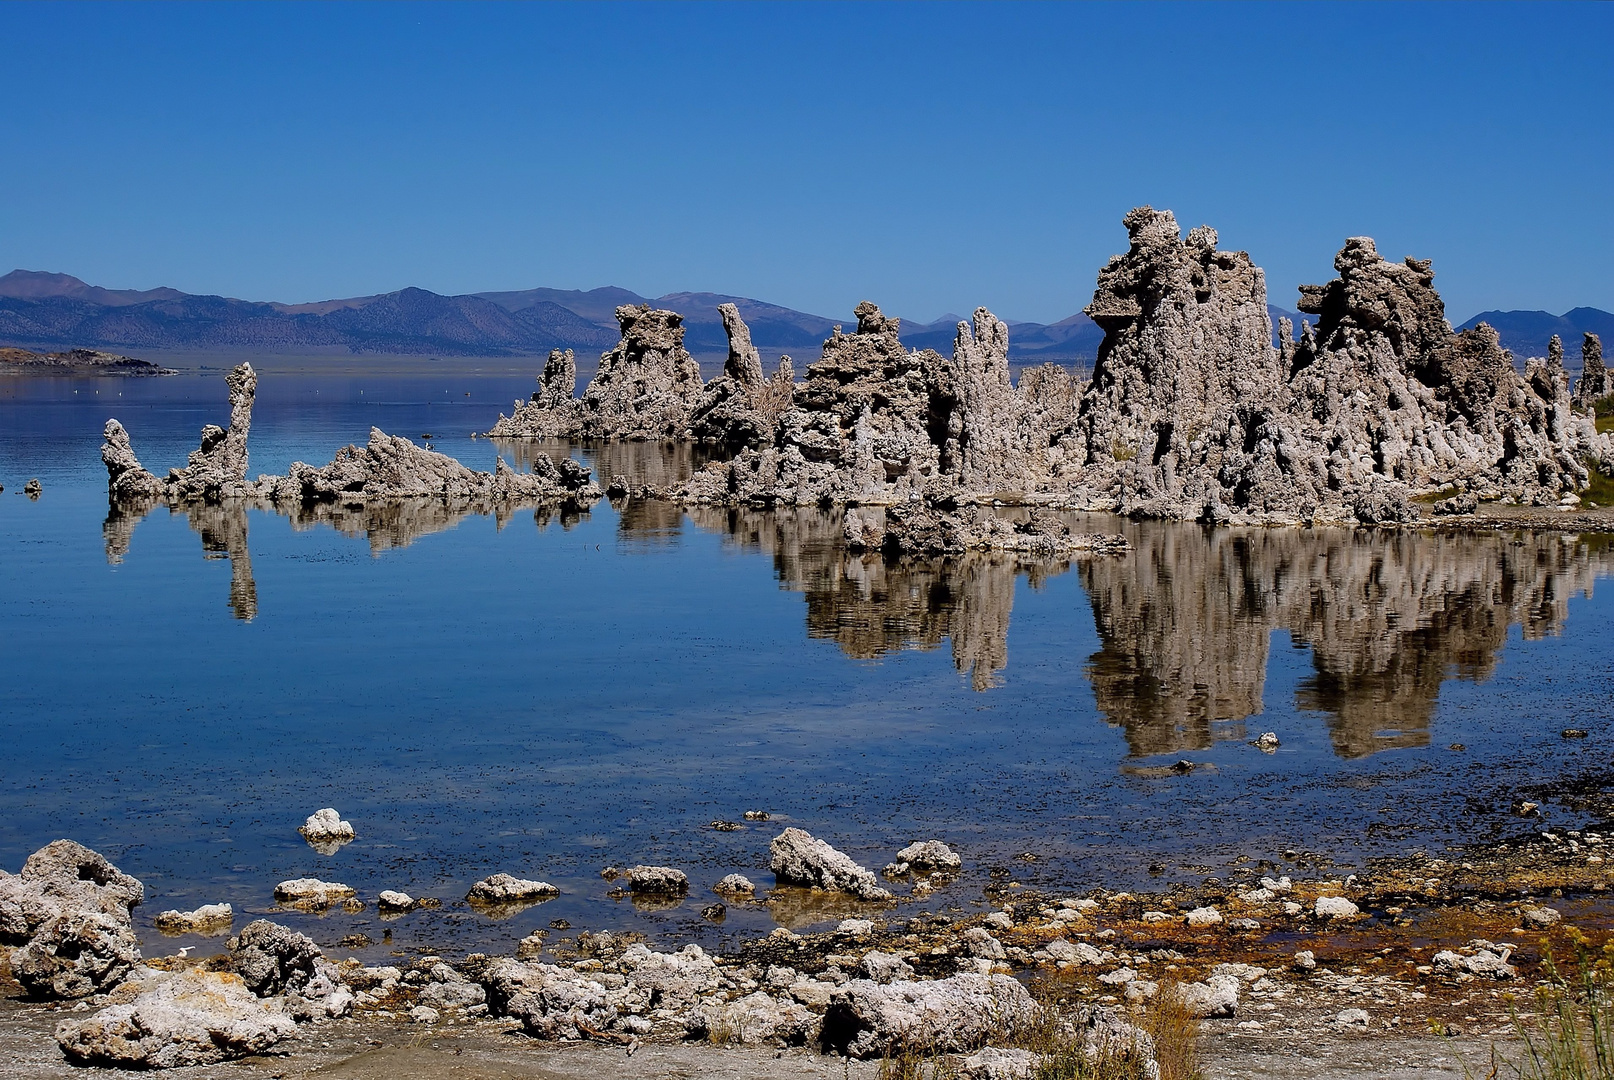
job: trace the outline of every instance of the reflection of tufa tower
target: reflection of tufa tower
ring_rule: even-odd
[[[1194,525],[1127,526],[1135,550],[1131,559],[1085,563],[1081,570],[1104,646],[1088,664],[1098,705],[1113,723],[1123,726],[1133,755],[1151,755],[1207,748],[1215,738],[1245,738],[1241,721],[1260,712],[1270,632],[1281,629],[1311,649],[1315,671],[1296,695],[1298,707],[1326,712],[1334,748],[1342,757],[1359,757],[1387,748],[1427,745],[1430,720],[1446,677],[1480,680],[1490,676],[1511,624],[1520,623],[1528,640],[1556,633],[1567,616],[1567,601],[1614,568],[1607,548],[1555,535],[1374,533],[1340,530],[1204,530]]]

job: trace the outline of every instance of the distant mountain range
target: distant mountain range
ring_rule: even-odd
[[[698,356],[723,355],[728,344],[716,306],[735,302],[769,364],[780,353],[792,353],[799,369],[817,357],[820,345],[836,325],[852,325],[852,315],[835,320],[744,297],[684,292],[649,298],[612,286],[587,291],[544,289],[445,296],[413,287],[386,294],[292,305],[189,294],[168,287],[142,291],[103,289],[66,274],[16,270],[0,278],[0,345],[148,350],[249,349],[272,352],[330,349],[412,355],[495,356],[543,355],[553,348],[571,348],[587,356],[609,348],[620,338],[613,311],[618,305],[648,303],[684,315],[687,347]],[[1578,364],[1580,331],[1614,334],[1614,315],[1594,308],[1577,308],[1559,317],[1543,312],[1486,312],[1465,324],[1488,320],[1516,355],[1544,355],[1551,333],[1562,335],[1571,365]],[[1091,363],[1104,333],[1080,313],[1054,323],[1011,322],[1011,359],[1018,365],[1041,362]],[[907,346],[949,353],[960,317],[949,314],[927,324],[904,320],[901,337]],[[1270,306],[1274,325],[1285,315],[1300,325],[1298,314]]]

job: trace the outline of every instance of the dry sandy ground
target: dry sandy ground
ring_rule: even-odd
[[[878,1063],[846,1061],[799,1051],[718,1048],[702,1044],[644,1045],[629,1057],[621,1047],[596,1044],[545,1044],[528,1038],[503,1020],[468,1021],[435,1027],[364,1019],[309,1026],[286,1053],[212,1066],[171,1070],[161,1075],[177,1080],[296,1080],[307,1077],[358,1080],[417,1077],[427,1080],[694,1080],[770,1080],[792,1078],[874,1080]],[[1462,1060],[1478,1077],[1488,1073],[1489,1042],[1481,1039],[1444,1040],[1430,1036],[1343,1034],[1331,1037],[1252,1036],[1237,1032],[1231,1021],[1206,1023],[1200,1044],[1207,1080],[1270,1080],[1299,1077],[1381,1080],[1464,1076]],[[115,1070],[88,1069],[67,1065],[50,1034],[56,1021],[69,1014],[9,1000],[0,1002],[0,1079],[81,1080],[119,1075]]]

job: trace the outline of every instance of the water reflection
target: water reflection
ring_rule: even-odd
[[[1076,566],[1101,646],[1084,666],[1102,717],[1124,730],[1130,753],[1139,757],[1203,750],[1219,740],[1250,738],[1247,720],[1262,713],[1272,634],[1284,630],[1296,646],[1309,648],[1313,671],[1296,692],[1294,706],[1324,714],[1336,754],[1349,759],[1389,748],[1425,746],[1441,687],[1449,677],[1479,682],[1491,676],[1513,624],[1530,640],[1561,631],[1570,601],[1614,568],[1609,538],[1540,533],[1394,532],[1338,529],[1211,529],[1189,524],[1085,521],[1079,527],[1124,532],[1133,546],[1125,556],[1046,561],[1025,556],[980,554],[899,560],[844,549],[838,514],[814,509],[681,508],[659,500],[614,499],[623,546],[628,552],[675,542],[686,521],[744,551],[769,556],[780,585],[804,595],[806,636],[834,642],[849,658],[874,659],[900,650],[951,648],[953,664],[977,692],[1001,686],[1009,666],[1008,633],[1018,578],[1035,588]],[[326,527],[368,542],[372,554],[398,548],[474,515],[491,515],[500,529],[522,510],[502,505],[415,500],[368,506],[250,507],[287,513],[295,529]],[[204,554],[231,560],[230,609],[243,620],[258,611],[244,504],[178,509],[201,538]],[[639,442],[584,449],[599,476],[629,476],[631,484],[671,485],[702,463],[692,447]],[[113,508],[102,527],[108,561],[120,562],[146,508]],[[579,513],[540,507],[532,513],[537,528],[574,525]],[[506,450],[521,468],[533,454],[568,451],[513,442]]]
[[[1594,580],[1614,570],[1607,537],[1522,533],[1382,533],[1364,530],[1210,530],[1186,524],[1120,525],[1134,546],[1126,559],[1084,561],[1080,568],[1103,646],[1087,665],[1098,705],[1110,721],[1124,728],[1134,756],[1206,749],[1215,739],[1248,737],[1243,721],[1261,712],[1271,632],[1285,629],[1297,645],[1310,646],[1314,672],[1297,693],[1297,706],[1325,713],[1335,752],[1349,759],[1393,747],[1424,746],[1441,684],[1449,677],[1479,682],[1491,676],[1511,625],[1519,624],[1526,640],[1559,633],[1567,617],[1570,597],[1590,594]]]

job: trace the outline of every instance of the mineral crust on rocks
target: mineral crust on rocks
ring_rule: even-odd
[[[142,959],[132,928],[131,909],[144,900],[144,886],[90,849],[69,840],[57,840],[31,855],[16,876],[0,872],[0,945],[19,946],[11,957],[12,974],[32,996],[52,998],[78,998],[116,985]]]
[[[284,509],[334,503],[349,506],[429,499],[450,505],[520,503],[586,506],[601,498],[598,487],[589,481],[589,470],[568,457],[557,462],[542,454],[533,456],[531,473],[517,473],[500,458],[492,474],[471,469],[450,457],[372,427],[367,445],[342,447],[328,465],[317,467],[296,461],[285,476],[263,476],[247,481],[247,442],[257,378],[249,364],[241,364],[227,377],[231,407],[230,427],[222,429],[210,424],[202,430],[202,447],[191,455],[189,464],[161,479],[147,470],[135,455],[128,433],[115,418],[106,423],[101,458],[108,469],[108,496],[115,506],[129,505],[146,509],[163,500],[173,507],[255,500]]]
[[[1037,1009],[1025,987],[1009,976],[966,973],[935,981],[894,981],[883,985],[867,980],[851,980],[832,996],[824,1018],[822,1038],[825,1045],[851,1057],[865,1058],[886,1053],[898,1047],[928,1053],[944,1053],[971,1049],[982,1044],[989,1036],[1031,1023]]]
[[[1598,402],[1614,393],[1614,387],[1609,380],[1603,357],[1601,340],[1596,333],[1585,332],[1582,344],[1582,375],[1576,386],[1575,403],[1583,408],[1593,406]],[[1555,335],[1553,341],[1559,341]]]
[[[498,873],[476,882],[467,893],[467,900],[472,903],[494,905],[533,901],[558,895],[560,890],[547,882],[519,879],[507,873]]]
[[[622,337],[618,345],[601,356],[598,370],[580,399],[572,399],[576,367],[569,354],[552,353],[540,383],[541,388],[529,402],[516,402],[511,417],[500,416],[489,434],[500,437],[561,437],[640,440],[689,437],[694,408],[700,399],[703,385],[698,362],[684,349],[682,316],[670,311],[652,309],[647,305],[624,305],[615,310]]]
[[[675,868],[639,865],[632,868],[626,872],[629,882],[629,889],[636,894],[663,895],[681,895],[688,892],[688,879],[684,872]]]
[[[781,414],[790,407],[794,390],[794,377],[789,356],[782,357],[775,375],[770,379],[764,379],[760,356],[751,342],[749,330],[734,304],[722,304],[719,309],[729,341],[729,354],[724,374],[704,386],[693,410],[691,432],[694,438],[734,450],[762,447],[773,443]]]
[[[128,1003],[113,1005],[84,1020],[64,1020],[54,1034],[64,1054],[75,1063],[133,1069],[158,1069],[211,1064],[265,1052],[280,1041],[296,1035],[296,1024],[291,1018],[254,997],[237,974],[192,970],[162,979]]]
[[[171,935],[198,934],[215,935],[227,933],[233,922],[233,907],[227,903],[200,906],[190,913],[167,909],[155,917],[154,924],[161,933]]]
[[[861,900],[874,901],[890,900],[893,894],[879,885],[874,872],[858,865],[846,855],[800,829],[788,827],[770,843],[770,867],[780,883],[847,893]]]
[[[917,869],[956,872],[962,868],[962,859],[947,845],[939,840],[932,839],[912,844],[900,850],[897,855],[897,860]]]
[[[311,842],[332,841],[349,841],[355,838],[355,830],[350,822],[342,820],[338,812],[333,808],[324,808],[309,816],[299,830],[305,839]]]
[[[300,878],[280,882],[274,889],[274,898],[284,904],[315,909],[320,909],[356,896],[356,890],[344,884],[323,881],[311,878]]]

